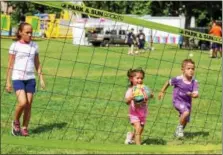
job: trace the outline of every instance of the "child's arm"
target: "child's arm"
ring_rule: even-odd
[[[188,92],[187,95],[193,98],[198,98],[199,97],[198,93],[192,92]]]
[[[44,89],[45,88],[45,84],[42,72],[42,68],[40,64],[39,57],[38,53],[36,56],[35,54],[34,64],[35,62],[35,67],[39,76],[40,80],[41,88]]]
[[[213,32],[213,26],[209,32],[209,34],[212,34]]]
[[[169,81],[166,81],[166,82],[159,93],[158,98],[159,100],[162,99],[166,90],[169,86]]]
[[[6,83],[6,91],[8,92],[12,92],[11,79],[12,71],[15,59],[15,55],[11,54],[9,54],[8,66],[7,70]]]
[[[132,93],[130,96],[126,97],[125,102],[127,103],[125,104],[130,104],[133,99],[134,99],[134,95]]]
[[[126,93],[125,96],[125,100],[126,104],[130,104],[131,102],[134,98],[134,96],[131,88],[129,88]]]
[[[187,92],[187,95],[193,98],[198,98],[199,97],[198,88],[198,83],[196,79],[193,84],[193,88],[192,92]]]

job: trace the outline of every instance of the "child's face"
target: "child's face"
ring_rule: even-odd
[[[194,64],[190,63],[186,63],[182,69],[183,73],[185,76],[190,78],[193,77],[195,68]]]
[[[133,85],[142,84],[143,82],[143,80],[144,78],[142,73],[135,73],[135,75],[134,76],[130,78],[130,82],[131,81]]]
[[[29,43],[31,41],[32,35],[32,27],[29,25],[25,25],[23,28],[23,30],[19,32],[20,36],[21,36],[21,40],[22,40],[27,43]]]

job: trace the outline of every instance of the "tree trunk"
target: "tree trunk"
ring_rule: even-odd
[[[190,10],[189,8],[186,12],[185,17],[185,29],[191,28],[190,27],[191,19],[192,15]],[[183,39],[185,43],[185,47],[189,48],[189,37],[184,37]]]

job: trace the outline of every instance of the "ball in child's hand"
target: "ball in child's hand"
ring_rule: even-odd
[[[133,90],[134,100],[136,104],[139,104],[146,100],[151,96],[151,92],[149,88],[146,86],[142,84],[143,85],[137,85],[133,87]]]

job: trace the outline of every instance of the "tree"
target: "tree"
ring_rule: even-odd
[[[104,10],[121,14],[128,14],[143,15],[150,14],[150,10],[149,8],[151,1],[85,1],[84,3],[86,6],[98,9]]]
[[[7,1],[8,5],[8,6],[12,6],[14,11],[13,12],[11,15],[12,22],[11,22],[13,27],[14,26],[17,25],[22,19],[20,18],[28,15],[32,15],[31,16],[38,13],[55,13],[62,12],[60,11],[62,10],[51,7],[40,5],[38,4],[25,1],[20,2],[18,1]]]
[[[221,20],[222,18],[222,13],[221,15],[222,9],[222,2],[220,1],[203,1],[205,2],[199,1],[153,1],[150,6],[152,16],[178,16],[182,14],[184,15],[186,19],[185,24],[185,28],[189,28],[190,24],[191,17],[193,16],[197,19],[196,21],[196,25],[199,26],[207,26],[211,20],[216,19]]]
[[[171,2],[163,1],[161,2],[153,1],[150,6],[151,12],[153,16],[175,16],[184,15],[185,17],[185,27],[186,29],[190,28],[191,17],[194,16],[196,19],[196,26],[201,27],[207,27],[213,19],[216,19],[221,20],[222,18],[222,13],[221,15],[222,9],[222,2],[220,1],[203,1],[205,2],[199,1],[179,1]],[[184,37],[185,42],[185,46],[189,47],[189,39],[188,37]]]

